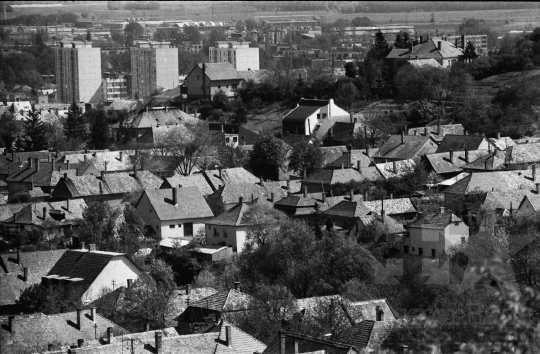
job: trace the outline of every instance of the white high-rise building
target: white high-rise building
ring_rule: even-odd
[[[56,64],[57,92],[57,98],[64,103],[96,103],[102,100],[101,86],[102,82],[101,77],[101,63],[100,48],[92,48],[92,42],[86,42],[75,41],[71,42],[60,42],[60,46],[55,48]]]
[[[132,90],[133,97],[142,98],[147,97],[158,88],[165,90],[169,90],[179,86],[178,53],[178,48],[170,48],[170,42],[142,41],[135,42],[135,47],[130,48],[131,56]]]
[[[249,42],[221,41],[215,43],[215,46],[209,48],[209,63],[217,63],[228,62],[232,64],[237,71],[258,70],[260,69],[259,60],[259,48],[249,48]]]

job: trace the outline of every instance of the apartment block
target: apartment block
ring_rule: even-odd
[[[76,102],[79,103],[96,103],[102,101],[101,85],[102,87],[101,74],[101,63],[100,48],[92,48],[92,42],[86,42],[74,41],[72,42],[60,42],[60,46],[55,48],[56,64],[57,92],[57,97],[61,102],[66,103]]]
[[[160,88],[168,90],[178,87],[179,83],[178,58],[178,48],[170,48],[170,42],[143,41],[135,42],[135,47],[130,48],[131,56],[132,92],[132,97],[143,98],[148,97],[155,89]]]
[[[103,101],[106,102],[110,102],[115,101],[121,99],[125,99],[131,96],[131,75],[123,73],[103,73],[102,85]]]
[[[465,48],[468,42],[472,42],[476,49],[476,53],[481,57],[488,57],[488,52],[487,35],[456,35],[454,36],[450,36],[446,37],[446,40],[452,43],[457,47]]]
[[[249,42],[220,41],[215,43],[215,46],[209,48],[209,63],[221,63],[228,62],[232,64],[237,71],[258,70],[260,69],[259,60],[259,48],[249,48]]]

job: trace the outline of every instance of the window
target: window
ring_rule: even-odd
[[[219,89],[222,87],[219,85],[216,87]]]
[[[224,228],[224,238],[227,238],[228,236],[228,234],[226,230]]]
[[[238,137],[233,137],[233,142],[236,142],[234,143],[238,142]]]
[[[214,232],[214,237],[219,237],[219,233],[217,229],[215,227]]]
[[[323,119],[327,117],[327,114],[325,113],[323,113],[322,116]]]
[[[321,114],[317,114],[317,119],[320,119],[321,118]]]
[[[170,229],[174,229],[175,227],[175,225],[169,225]]]
[[[423,248],[418,248],[418,253],[421,257],[423,254]]]
[[[405,244],[403,251],[405,253],[409,253],[409,246],[406,246]]]
[[[431,257],[434,258],[436,257],[436,250],[435,249],[431,249]]]
[[[412,251],[414,252],[415,251],[415,247],[412,247]]]
[[[193,234],[193,223],[184,223],[184,236],[192,236]]]
[[[228,145],[230,142],[230,138],[228,137],[226,137],[225,140]]]

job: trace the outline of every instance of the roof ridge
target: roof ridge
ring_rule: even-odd
[[[350,348],[357,348],[352,345],[340,342],[335,342],[327,340],[321,339],[308,335],[302,334],[286,331],[281,331],[282,334],[288,335],[291,337],[296,337],[309,340],[320,343],[321,344],[325,344],[343,348],[345,349]]]

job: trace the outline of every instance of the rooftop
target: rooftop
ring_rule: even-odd
[[[163,221],[166,220],[191,219],[205,218],[214,216],[211,210],[203,196],[197,187],[187,187],[183,188],[146,190],[141,198],[146,195],[156,212],[158,218]],[[173,205],[173,191],[176,191],[176,199],[177,203]]]

